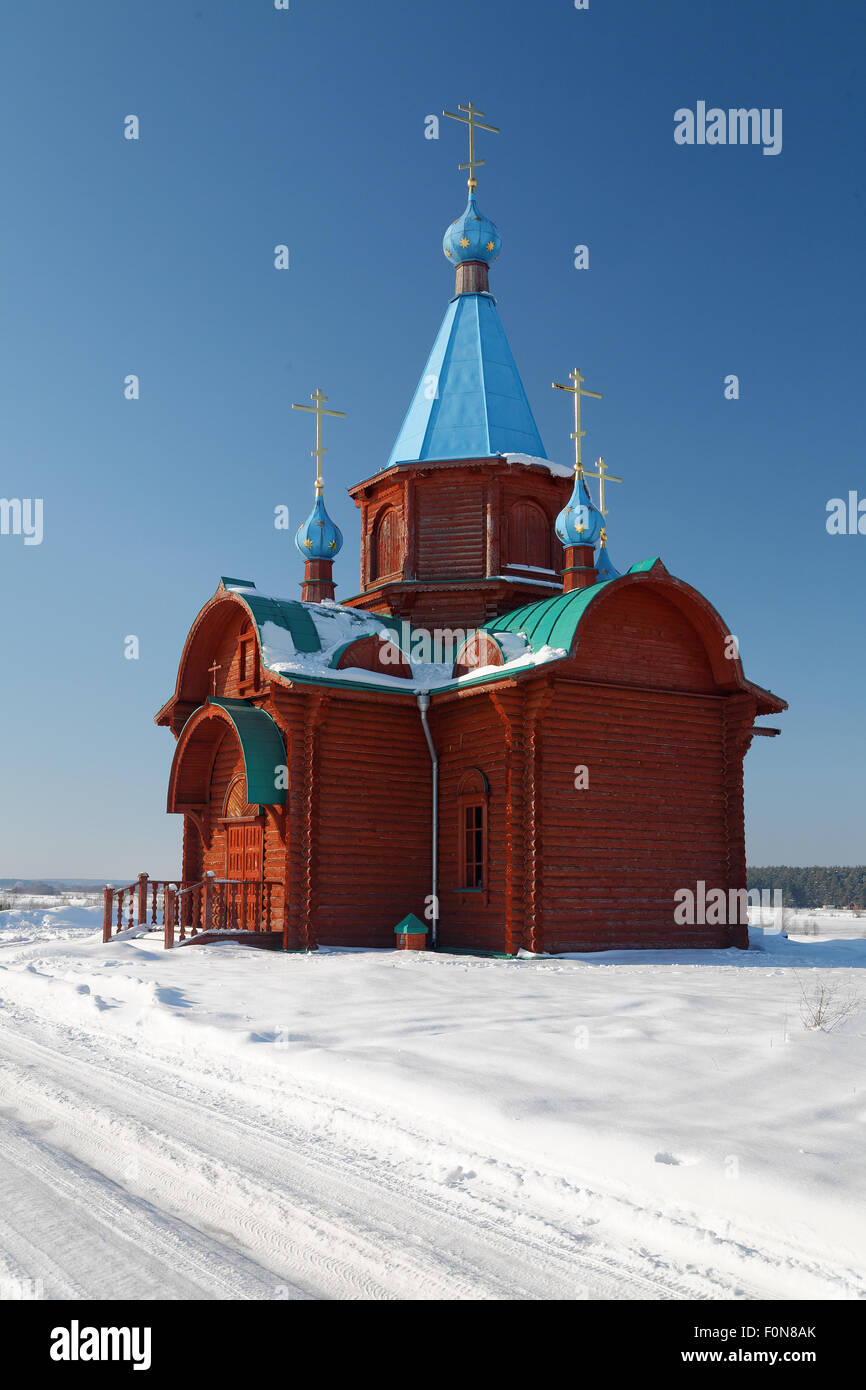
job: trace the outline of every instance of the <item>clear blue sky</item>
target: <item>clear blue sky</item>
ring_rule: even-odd
[[[586,406],[587,448],[627,481],[611,488],[610,549],[619,568],[653,554],[711,598],[738,637],[747,673],[791,702],[779,740],[756,740],[746,762],[749,862],[863,863],[866,536],[828,536],[826,500],[866,488],[864,461],[864,9],[858,2],[593,0],[583,13],[568,0],[437,0],[296,0],[282,13],[268,0],[152,0],[147,4],[15,0],[0,18],[2,496],[44,498],[44,543],[0,535],[2,616],[0,876],[177,874],[180,822],[163,811],[173,740],[151,717],[172,691],[185,632],[223,573],[253,578],[262,591],[297,596],[301,566],[291,534],[273,529],[273,507],[286,502],[297,524],[312,505],[309,423],[289,408],[319,384],[350,418],[330,428],[326,497],[347,539],[337,568],[338,598],[357,591],[358,521],[344,488],[385,462],[453,287],[440,236],[465,203],[463,132],[445,121],[438,141],[424,140],[424,116],[472,99],[503,132],[485,138],[478,200],[504,237],[491,285],[550,456],[570,458],[568,403],[549,387],[577,362],[604,401]],[[697,104],[783,108],[783,151],[674,144],[674,111]],[[123,400],[126,374],[140,375],[141,400]],[[140,141],[123,140],[123,117],[140,116]],[[276,243],[290,246],[291,270],[272,268]],[[575,244],[590,246],[590,270],[573,269]],[[726,374],[740,376],[740,400],[723,399]],[[139,636],[140,660],[124,659],[125,635]]]

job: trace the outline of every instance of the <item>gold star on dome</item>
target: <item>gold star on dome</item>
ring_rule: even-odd
[[[486,245],[486,249],[489,251],[493,251],[495,247],[495,243],[491,239]]]
[[[309,549],[312,549],[313,543],[311,539],[307,538],[304,542],[304,546]]]
[[[469,246],[469,239],[464,236],[464,237],[460,239],[460,245],[465,248]]]
[[[446,256],[451,257],[452,254],[450,250],[446,248],[445,252]]]

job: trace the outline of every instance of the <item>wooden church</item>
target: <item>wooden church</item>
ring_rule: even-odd
[[[224,577],[193,623],[180,659],[175,692],[155,718],[176,737],[167,810],[183,817],[183,871],[172,913],[181,938],[218,928],[260,932],[286,949],[400,945],[503,953],[748,944],[745,920],[680,923],[674,910],[680,890],[745,889],[743,761],[761,716],[786,709],[784,701],[746,678],[729,630],[710,602],[652,555],[618,574],[608,556],[604,526],[606,464],[587,472],[581,458],[581,400],[590,395],[578,370],[561,387],[573,394],[575,466],[549,461],[488,285],[489,268],[500,252],[500,232],[476,205],[474,135],[482,114],[470,105],[459,110],[470,136],[469,203],[445,233],[443,248],[456,276],[454,292],[394,447],[384,467],[349,490],[361,517],[360,592],[337,604],[331,570],[343,538],[325,508],[321,470],[323,417],[336,416],[320,390],[311,397],[316,429],[317,498],[295,541],[305,563],[300,599],[264,595],[250,579]]]

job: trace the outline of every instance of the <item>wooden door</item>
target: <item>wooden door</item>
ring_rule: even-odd
[[[235,906],[238,925],[241,929],[254,930],[260,925],[263,834],[262,824],[245,822],[227,826],[227,878],[237,884],[241,883],[242,887],[228,890]]]

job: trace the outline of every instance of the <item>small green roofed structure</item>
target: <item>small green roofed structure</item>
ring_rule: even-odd
[[[416,915],[409,913],[394,929],[394,933],[402,935],[421,934],[427,934],[428,928]]]
[[[394,931],[396,939],[395,944],[397,949],[410,950],[426,950],[428,928],[418,917],[410,913],[395,927]]]

